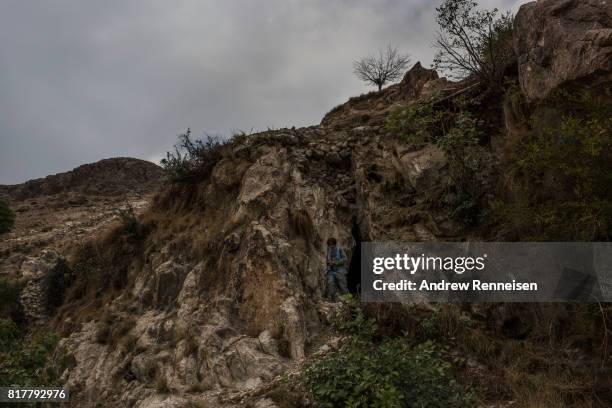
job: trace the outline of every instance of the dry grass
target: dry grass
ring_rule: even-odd
[[[130,351],[134,349],[137,339],[135,336],[129,334],[130,330],[134,327],[134,319],[130,318],[120,317],[107,311],[97,324],[96,341],[101,344],[106,344],[112,347],[119,345],[125,351]]]
[[[170,340],[170,344],[175,347],[182,343],[183,349],[183,356],[187,356],[197,354],[199,348],[198,337],[193,329],[189,328],[177,328],[173,330]]]
[[[293,229],[297,235],[303,238],[308,242],[318,241],[321,239],[315,239],[316,235],[317,235],[315,229],[312,219],[309,214],[305,209],[298,209],[291,212],[290,219],[291,225]]]
[[[597,312],[597,305],[572,304],[528,305],[480,305],[490,313],[475,319],[473,314],[462,310],[459,305],[436,305],[434,311],[418,306],[379,304],[368,304],[365,308],[366,313],[377,320],[379,334],[383,336],[405,335],[418,341],[433,340],[442,345],[446,345],[449,360],[453,362],[462,382],[475,387],[483,405],[504,401],[516,401],[514,406],[522,408],[545,407],[612,407],[612,363],[606,353],[604,317],[608,328],[612,326],[606,313]],[[530,327],[527,334],[514,338],[504,334],[499,327],[504,318],[511,318],[517,315],[528,323]]]
[[[536,316],[528,337],[524,339],[507,338],[495,330],[491,330],[490,322],[480,322],[470,325],[461,323],[461,314],[455,306],[444,306],[437,314],[435,324],[440,333],[452,339],[454,344],[464,353],[480,362],[487,369],[477,381],[481,387],[490,389],[488,394],[495,398],[501,394],[518,403],[517,407],[559,407],[612,406],[612,399],[601,403],[598,399],[606,398],[607,391],[594,381],[601,375],[604,383],[609,385],[609,374],[612,370],[610,363],[606,364],[605,371],[597,372],[603,349],[590,346],[596,344],[602,334],[595,323],[602,318],[589,313],[587,305],[527,305]],[[569,309],[570,320],[565,320]],[[493,372],[493,377],[487,378]]]
[[[154,385],[157,392],[164,394],[169,393],[170,391],[167,381],[166,377],[161,373],[158,373],[156,377],[155,378]]]

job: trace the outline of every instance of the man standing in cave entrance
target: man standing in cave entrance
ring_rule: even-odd
[[[347,257],[343,249],[338,244],[336,238],[330,237],[327,241],[327,256],[326,261],[327,265],[326,269],[327,289],[327,296],[329,300],[334,301],[336,300],[336,293],[344,294],[348,293],[347,282],[347,276],[348,272],[346,267],[347,261]]]

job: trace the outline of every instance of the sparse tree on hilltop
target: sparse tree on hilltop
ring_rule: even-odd
[[[439,26],[440,30],[434,44],[438,51],[434,58],[434,68],[448,71],[453,79],[462,79],[473,74],[491,84],[500,83],[505,70],[515,57],[512,45],[512,16],[508,12],[497,17],[498,9],[488,10],[479,10],[477,2],[470,0],[445,0],[442,5],[436,8],[437,13],[436,20]]]
[[[374,84],[378,86],[379,92],[385,84],[394,82],[401,78],[410,60],[408,55],[400,54],[396,48],[388,45],[385,50],[379,49],[376,56],[370,56],[354,61],[354,72],[359,79],[365,82]]]

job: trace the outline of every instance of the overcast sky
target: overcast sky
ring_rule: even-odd
[[[78,165],[116,156],[130,156],[156,161],[173,145],[179,133],[190,127],[196,136],[208,133],[228,135],[235,130],[252,130],[317,124],[326,111],[350,97],[374,89],[359,82],[352,74],[352,61],[390,42],[428,67],[434,52],[430,47],[436,31],[434,12],[439,0],[144,0],[0,0],[0,184],[16,183],[74,168]],[[480,0],[483,6],[515,11],[524,0]]]

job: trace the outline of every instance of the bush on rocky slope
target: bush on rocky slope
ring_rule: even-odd
[[[128,235],[132,236],[137,237],[139,230],[139,222],[133,206],[128,202],[125,207],[117,209],[117,214],[121,222],[123,229]]]
[[[405,106],[394,110],[388,116],[386,122],[386,128],[390,131],[399,135],[402,139],[408,143],[425,143],[435,141],[439,135],[445,134],[451,125],[452,117],[452,113],[446,110],[434,109],[435,96],[422,101],[416,101]]]
[[[520,237],[524,240],[567,240],[606,241],[612,237],[612,121],[609,114],[612,110],[612,85],[598,90],[557,90],[544,101],[530,110],[520,139],[509,145],[507,161],[506,184],[509,189],[507,195],[496,203],[495,212],[512,237]]]
[[[487,185],[490,181],[493,163],[490,150],[486,148],[486,122],[482,118],[482,112],[473,112],[475,103],[464,98],[458,98],[445,105],[436,105],[435,99],[414,102],[393,111],[387,119],[386,126],[389,131],[400,136],[407,144],[433,143],[444,151],[448,160],[448,175],[445,191],[444,202],[453,217],[469,226],[479,224],[486,205],[484,198]]]
[[[178,181],[201,180],[206,178],[210,173],[218,161],[222,158],[221,149],[225,143],[218,137],[208,135],[205,139],[192,139],[191,130],[187,129],[185,133],[179,136],[179,140],[175,147],[174,152],[167,152],[167,157],[161,160],[161,166],[165,170],[168,177],[173,181]]]
[[[23,387],[32,386],[47,386],[56,385],[56,376],[53,370],[46,368],[47,359],[55,347],[59,339],[53,332],[37,332],[29,334],[25,339],[13,322],[7,319],[0,319],[0,383],[4,386],[15,385]]]
[[[22,282],[15,278],[3,276],[0,279],[0,318],[8,318],[19,323],[23,320],[23,311],[19,300],[20,292],[23,286]]]
[[[49,331],[39,331],[27,332],[24,328],[24,321],[23,308],[20,302],[20,293],[24,283],[14,278],[0,277],[0,383],[4,386],[14,385],[25,386],[38,386],[51,385],[51,380],[56,375],[51,371],[46,369],[47,358],[54,349],[58,339],[54,333]]]
[[[340,405],[350,407],[462,407],[471,406],[471,395],[462,389],[453,378],[450,364],[444,361],[431,341],[415,342],[413,338],[401,336],[393,338],[378,338],[375,320],[366,317],[357,301],[350,299],[344,304],[343,318],[338,319],[337,326],[343,332],[351,336],[339,349],[314,362],[303,371],[302,380],[317,405],[321,407],[336,407]]]
[[[479,391],[477,397],[480,402],[503,398],[517,401],[516,407],[560,407],[609,406],[610,367],[608,360],[606,327],[611,325],[609,306],[593,304],[495,304],[486,308],[481,305],[470,305],[471,313],[467,313],[454,305],[435,305],[432,313],[408,330],[407,334],[417,340],[429,339],[445,345],[451,352],[450,360],[458,367],[462,375],[470,380]],[[471,318],[475,312],[479,315],[478,319]],[[593,404],[594,399],[602,402]],[[486,310],[486,316],[480,313]]]
[[[70,331],[81,323],[98,316],[101,307],[114,297],[130,283],[128,271],[131,265],[138,262],[138,254],[142,249],[144,233],[140,224],[135,236],[126,230],[122,223],[107,231],[99,239],[86,242],[74,248],[74,252],[69,265],[60,266],[56,272],[53,295],[56,300],[55,322],[60,323],[58,331],[63,332]],[[58,302],[61,296],[62,302]],[[70,321],[68,325],[63,324]]]
[[[0,234],[8,232],[12,229],[15,219],[15,214],[4,201],[0,201]]]
[[[72,277],[72,271],[68,265],[67,261],[64,259],[60,259],[50,272],[46,275],[43,284],[45,291],[47,304],[47,308],[50,312],[62,305],[66,289],[70,285]]]

